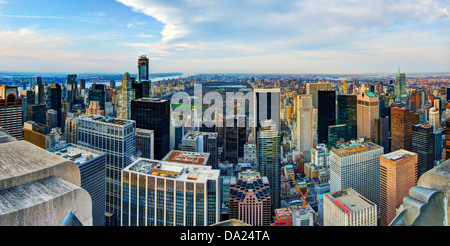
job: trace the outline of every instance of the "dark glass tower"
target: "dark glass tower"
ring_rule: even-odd
[[[155,143],[154,155],[155,159],[160,160],[169,152],[170,148],[170,101],[161,99],[151,98],[143,98],[131,101],[131,119],[136,121],[136,127],[145,129],[154,130],[154,145]]]
[[[345,140],[347,141],[357,139],[357,95],[349,94],[344,95],[337,95],[337,124],[346,124],[347,126],[346,136]]]
[[[50,109],[52,109],[56,111],[57,113],[57,125],[58,127],[62,127],[62,101],[61,94],[62,90],[60,84],[56,83],[52,83],[50,87]]]
[[[336,90],[319,90],[318,93],[318,143],[328,143],[328,127],[331,126],[336,125]]]
[[[422,174],[433,168],[434,164],[434,155],[433,157],[434,150],[434,143],[433,126],[429,125],[422,124],[412,125],[412,152],[417,153],[418,155],[418,161],[417,166],[418,164],[417,172],[418,170],[417,179],[419,179]]]
[[[98,101],[100,105],[100,108],[101,110],[105,110],[106,99],[106,95],[105,91],[101,90],[90,90],[88,95],[89,101]]]
[[[147,56],[143,55],[139,57],[138,62],[138,81],[148,80],[149,78],[149,60]]]
[[[67,74],[66,87],[67,92],[66,94],[67,100],[72,106],[75,102],[77,93],[77,75],[75,74],[69,74],[68,76]]]

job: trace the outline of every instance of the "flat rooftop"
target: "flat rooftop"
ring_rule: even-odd
[[[208,161],[210,154],[210,153],[191,152],[185,151],[175,150],[171,150],[162,160],[164,161],[182,163],[187,164],[202,165],[206,165]]]
[[[130,124],[132,121],[128,120],[115,118],[114,117],[95,115],[88,115],[81,118],[86,119],[94,121],[102,122],[110,124],[119,125],[123,126],[124,125]]]
[[[341,208],[344,212],[349,213],[360,212],[358,211],[364,210],[373,206],[374,206],[374,203],[368,200],[352,189],[347,189],[345,190],[339,191],[325,194],[335,205]]]
[[[219,178],[220,170],[214,170],[209,166],[201,166],[197,165],[185,164],[173,162],[163,161],[141,158],[140,158],[125,168],[123,171],[134,172],[150,176],[155,176],[163,178],[175,179],[179,181],[184,181],[205,183],[209,180],[218,180]]]
[[[217,132],[205,132],[191,131],[187,133],[186,134],[182,139],[193,140],[199,137],[206,135],[208,135],[208,138],[217,138],[218,134]]]
[[[67,159],[74,162],[78,165],[82,164],[100,156],[104,154],[103,153],[87,148],[72,144],[69,144],[47,150],[50,152]]]
[[[415,155],[417,155],[417,154],[412,152],[401,149],[381,156],[384,158],[395,162],[405,159],[406,159]]]
[[[382,147],[373,143],[369,142],[365,143],[364,143],[348,146],[350,147],[339,148],[341,149],[335,149],[331,151],[333,152],[339,156],[344,156],[351,155],[364,152],[365,151],[367,151],[375,149],[382,148]]]

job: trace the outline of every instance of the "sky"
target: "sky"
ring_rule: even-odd
[[[150,73],[182,72],[187,73],[386,73],[396,73],[399,66],[404,73],[441,72],[450,72],[450,0],[260,0],[85,0],[71,1],[49,0],[0,0],[0,71],[83,73],[137,73],[137,56],[146,55],[150,58]]]

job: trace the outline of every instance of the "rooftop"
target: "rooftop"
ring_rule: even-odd
[[[180,163],[188,164],[201,165],[206,165],[210,155],[210,153],[191,152],[185,151],[175,150],[171,150],[163,159],[163,161],[175,162]]]
[[[213,137],[217,138],[218,134],[217,132],[205,132],[191,131],[187,133],[186,134],[183,138],[183,139],[192,140],[202,136],[208,135],[208,138]]]
[[[401,149],[381,156],[384,158],[395,162],[405,159],[406,159],[415,155],[417,155],[417,154],[412,152]]]
[[[126,125],[132,122],[133,121],[122,119],[118,119],[113,117],[97,115],[88,115],[81,118],[84,119],[91,120],[95,121],[102,122],[110,124],[121,125]]]
[[[156,176],[164,178],[168,178],[183,181],[199,182],[204,183],[208,180],[218,180],[220,171],[218,170],[214,170],[209,166],[203,166],[187,164],[178,163],[174,162],[162,161],[149,159],[139,158],[134,162],[130,165],[126,167],[123,171],[135,172],[151,176]]]
[[[47,151],[49,151],[57,155],[72,161],[74,162],[78,165],[82,164],[99,156],[103,155],[103,153],[87,148],[72,144],[64,144],[66,145],[56,147]]]
[[[339,207],[347,214],[361,211],[371,207],[374,206],[374,203],[368,200],[352,189],[350,188],[351,189],[347,189],[340,191],[325,194],[326,198],[327,197]]]
[[[373,143],[369,142],[365,143],[362,143],[354,145],[350,145],[352,146],[332,150],[332,152],[333,152],[339,156],[344,156],[351,155],[364,152],[365,151],[381,148],[383,148],[382,147]]]

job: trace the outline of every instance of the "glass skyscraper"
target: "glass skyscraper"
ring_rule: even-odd
[[[344,95],[337,95],[337,124],[346,124],[347,126],[346,136],[345,140],[348,141],[352,140],[357,139],[357,95],[349,94]]]
[[[318,93],[318,143],[328,143],[328,127],[331,126],[336,125],[336,90],[319,90]]]

